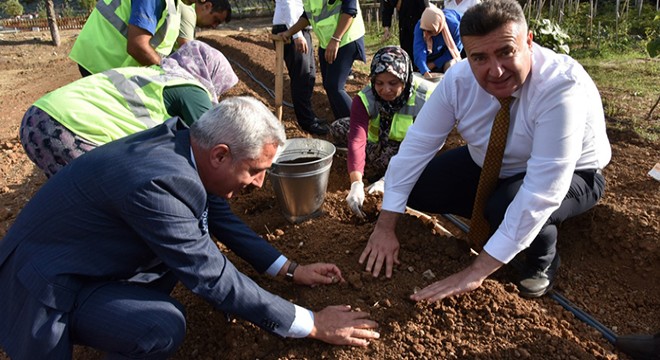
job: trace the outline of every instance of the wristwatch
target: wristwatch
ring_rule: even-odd
[[[285,276],[289,281],[293,281],[295,269],[298,267],[298,263],[294,262],[295,261],[290,261],[290,264],[288,268]]]

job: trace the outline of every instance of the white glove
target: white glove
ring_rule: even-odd
[[[366,215],[362,210],[363,203],[365,198],[364,185],[362,181],[356,181],[351,184],[351,189],[346,199],[349,207],[355,215],[363,219]]]
[[[372,195],[375,194],[384,194],[384,176],[377,181],[373,183],[366,188],[368,194]]]

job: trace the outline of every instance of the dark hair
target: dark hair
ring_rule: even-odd
[[[521,5],[515,0],[486,0],[473,6],[466,11],[460,21],[460,36],[484,36],[506,24],[512,22],[527,26],[526,20]]]
[[[231,12],[232,14],[231,6],[228,0],[205,0],[211,2],[213,6],[212,8],[212,12],[219,12],[226,11],[227,14],[225,19],[225,23],[226,23],[230,22],[231,18]]]

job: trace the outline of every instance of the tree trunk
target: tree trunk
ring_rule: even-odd
[[[48,22],[54,46],[59,47],[61,43],[57,21],[57,16],[55,12],[55,9],[53,0],[45,0],[46,4],[46,9]]]

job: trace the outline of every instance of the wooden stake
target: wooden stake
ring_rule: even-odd
[[[284,39],[280,36],[272,34],[271,38],[275,43],[276,53],[275,76],[275,101],[276,115],[281,122],[282,120],[283,89],[283,65],[284,67],[283,58],[283,53]]]

